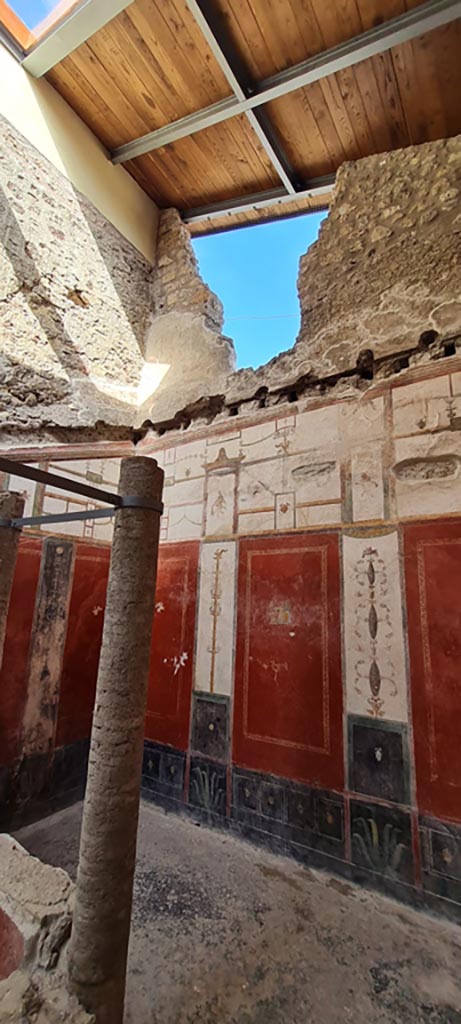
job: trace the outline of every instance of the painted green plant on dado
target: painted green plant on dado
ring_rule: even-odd
[[[390,878],[396,878],[403,854],[406,849],[405,844],[398,841],[402,831],[388,822],[380,832],[374,818],[356,818],[353,824],[353,831],[352,836],[353,842],[365,863],[367,867]]]
[[[208,773],[204,768],[196,767],[193,769],[192,790],[196,803],[210,813],[223,813],[225,794],[223,790],[219,787],[219,780],[218,775],[214,772]]]

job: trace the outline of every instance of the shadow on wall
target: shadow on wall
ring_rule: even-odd
[[[32,253],[40,257],[40,247],[45,244],[39,238],[30,241],[25,237],[6,193],[0,188],[0,220],[5,248],[5,276],[2,299],[4,306],[2,317],[2,354],[6,376],[3,402],[11,408],[25,402],[29,419],[35,405],[55,406],[66,401],[69,421],[73,412],[78,415],[84,402],[103,414],[101,390],[92,380],[91,360],[85,360],[81,350],[66,323],[73,305],[82,312],[90,304],[78,286],[73,289],[63,287],[64,282],[55,280],[62,272],[56,267],[56,276],[48,272],[42,273]],[[129,405],[111,396],[110,405],[117,409],[126,421]],[[85,325],[82,321],[77,337],[84,335]]]
[[[3,254],[0,284],[3,370],[5,377],[3,413],[8,425],[38,427],[45,406],[48,423],[60,426],[90,425],[100,420],[115,424],[133,425],[136,407],[153,393],[170,366],[147,367],[142,354],[151,307],[150,294],[151,265],[60,173],[2,119],[1,124],[5,139],[4,184],[0,191],[0,220]]]

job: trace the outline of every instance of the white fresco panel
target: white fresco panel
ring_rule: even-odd
[[[443,376],[417,382],[404,386],[394,388],[392,392],[393,422],[394,436],[401,436],[441,430],[448,428],[452,411],[450,397],[449,376]]]
[[[288,493],[276,495],[275,518],[275,525],[277,529],[282,531],[292,529],[295,525],[295,497],[294,492],[286,492]]]
[[[354,522],[380,519],[384,519],[384,492],[381,448],[377,446],[373,447],[362,447],[354,449],[351,460],[352,505],[353,511],[353,518]]]
[[[209,474],[207,485],[206,530],[206,536],[214,536],[227,535],[234,532],[234,514],[236,477],[234,472],[218,472]]]
[[[344,623],[347,707],[349,712],[374,718],[406,722],[408,717],[405,650],[403,635],[402,596],[398,536],[396,530],[381,536],[343,536],[344,593]]]
[[[459,512],[461,508],[461,434],[456,431],[447,431],[436,435],[405,438],[396,441],[394,452],[395,460],[391,471],[394,477],[398,516],[409,517],[428,515],[442,515],[446,513]]]
[[[238,519],[238,533],[241,534],[261,533],[259,532],[273,531],[275,527],[275,509],[268,511],[258,511],[250,513],[240,513]]]
[[[302,506],[296,508],[296,527],[301,528],[305,526],[337,524],[341,523],[341,505],[338,503],[324,505]]]
[[[339,424],[339,405],[337,404],[303,412],[297,416],[296,433],[296,450],[301,451],[319,447],[319,441],[322,445],[335,444],[341,440]]]
[[[363,441],[368,442],[373,439],[380,439],[385,433],[384,416],[384,401],[382,397],[366,398],[365,395],[357,400],[344,402],[339,405],[338,410],[340,436],[343,441],[359,442]]]
[[[203,525],[203,506],[200,504],[187,506],[170,506],[168,513],[168,541],[189,540],[201,537]]]
[[[232,690],[235,607],[236,567],[236,545],[234,541],[224,541],[217,543],[204,543],[201,548],[196,660],[194,685],[196,690],[221,694],[230,695]]]

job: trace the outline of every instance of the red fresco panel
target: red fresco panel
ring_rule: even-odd
[[[413,721],[418,807],[425,813],[461,820],[461,521],[450,520],[422,525],[409,525],[404,528],[405,550],[405,563]]]
[[[245,540],[240,542],[239,597],[233,740],[233,759],[238,765],[340,790],[344,783],[338,537],[332,534],[314,534]]]
[[[199,544],[194,542],[161,545],[159,552],[159,558],[153,636],[152,641],[145,737],[186,751],[188,745],[193,663]]]
[[[56,746],[61,746],[90,736],[98,669],[111,549],[98,545],[77,543],[76,548],[73,581],[63,662],[58,716]]]
[[[19,754],[19,750],[22,722],[27,690],[27,677],[30,637],[34,613],[35,597],[39,574],[42,545],[41,538],[21,537],[19,545],[8,615],[2,666],[0,676],[1,703],[0,708],[0,764],[10,764]]]

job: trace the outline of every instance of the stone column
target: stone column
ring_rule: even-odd
[[[10,527],[0,526],[0,668],[2,661],[8,611],[21,529]],[[24,499],[19,493],[6,492],[0,492],[0,519],[10,519],[22,516],[24,509]]]
[[[136,847],[148,675],[156,579],[160,515],[150,508],[127,508],[116,512],[112,553],[92,731],[88,778],[84,810],[69,968],[71,986],[85,1007],[96,1015],[97,1024],[118,1024],[122,1023]],[[132,457],[122,460],[119,493],[123,496],[134,495],[148,502],[161,502],[163,473],[154,460],[146,457]]]

